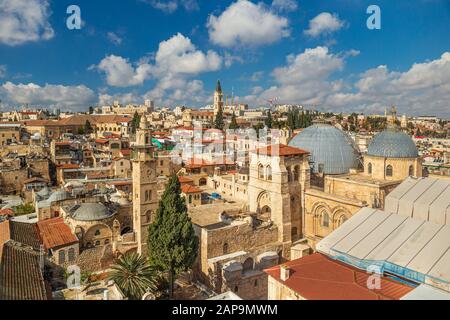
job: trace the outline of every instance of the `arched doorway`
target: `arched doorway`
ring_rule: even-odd
[[[245,272],[253,270],[254,262],[252,258],[247,258],[243,264],[243,272]]]

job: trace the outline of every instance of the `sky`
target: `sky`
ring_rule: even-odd
[[[65,110],[85,110],[92,105],[105,105],[117,100],[123,103],[140,103],[149,98],[159,106],[183,105],[196,108],[211,104],[216,81],[220,79],[226,95],[252,107],[267,106],[269,102],[299,104],[325,111],[344,112],[383,113],[386,107],[397,106],[399,114],[418,115],[436,115],[450,119],[450,0],[388,0],[384,1],[346,0],[236,0],[232,1],[206,0],[125,0],[119,1],[97,0],[0,0],[0,97],[2,109],[20,108],[24,105]],[[369,29],[366,22],[371,15],[366,12],[370,4],[380,7],[381,29]],[[69,29],[67,8],[72,4],[80,8],[81,22],[80,29]]]

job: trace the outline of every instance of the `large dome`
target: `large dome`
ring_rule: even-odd
[[[305,129],[291,140],[289,146],[296,147],[311,152],[311,160],[313,163],[313,170],[315,173],[322,172],[326,174],[343,174],[348,173],[351,168],[358,168],[360,162],[358,150],[352,139],[341,130],[331,125],[324,123],[317,123]]]
[[[83,221],[97,221],[105,219],[110,217],[114,215],[114,212],[110,210],[104,205],[100,203],[85,203],[76,206],[73,210],[74,210],[71,216],[74,220]]]
[[[368,150],[367,154],[370,156],[374,156],[390,158],[414,158],[418,157],[418,151],[413,141],[409,136],[402,132],[394,129],[389,129],[376,135],[368,146]]]

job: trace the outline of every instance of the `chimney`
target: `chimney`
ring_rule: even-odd
[[[287,281],[290,277],[290,268],[286,265],[281,265],[280,268],[280,279],[283,281]]]

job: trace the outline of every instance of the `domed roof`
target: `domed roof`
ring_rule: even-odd
[[[74,220],[83,221],[96,221],[105,219],[110,217],[114,215],[114,212],[110,211],[106,206],[101,203],[83,203],[83,204],[75,206],[73,212],[71,216]]]
[[[370,156],[374,156],[390,158],[414,158],[418,157],[418,151],[416,146],[412,139],[406,134],[400,131],[393,129],[388,129],[374,136],[371,142],[368,146],[368,150],[367,154]]]
[[[313,165],[313,172],[319,173],[319,165],[323,165],[323,173],[328,174],[341,174],[348,173],[350,169],[358,167],[360,162],[358,150],[352,139],[341,130],[329,124],[318,122],[307,128],[293,138],[289,144],[289,146],[300,148],[310,152]]]

